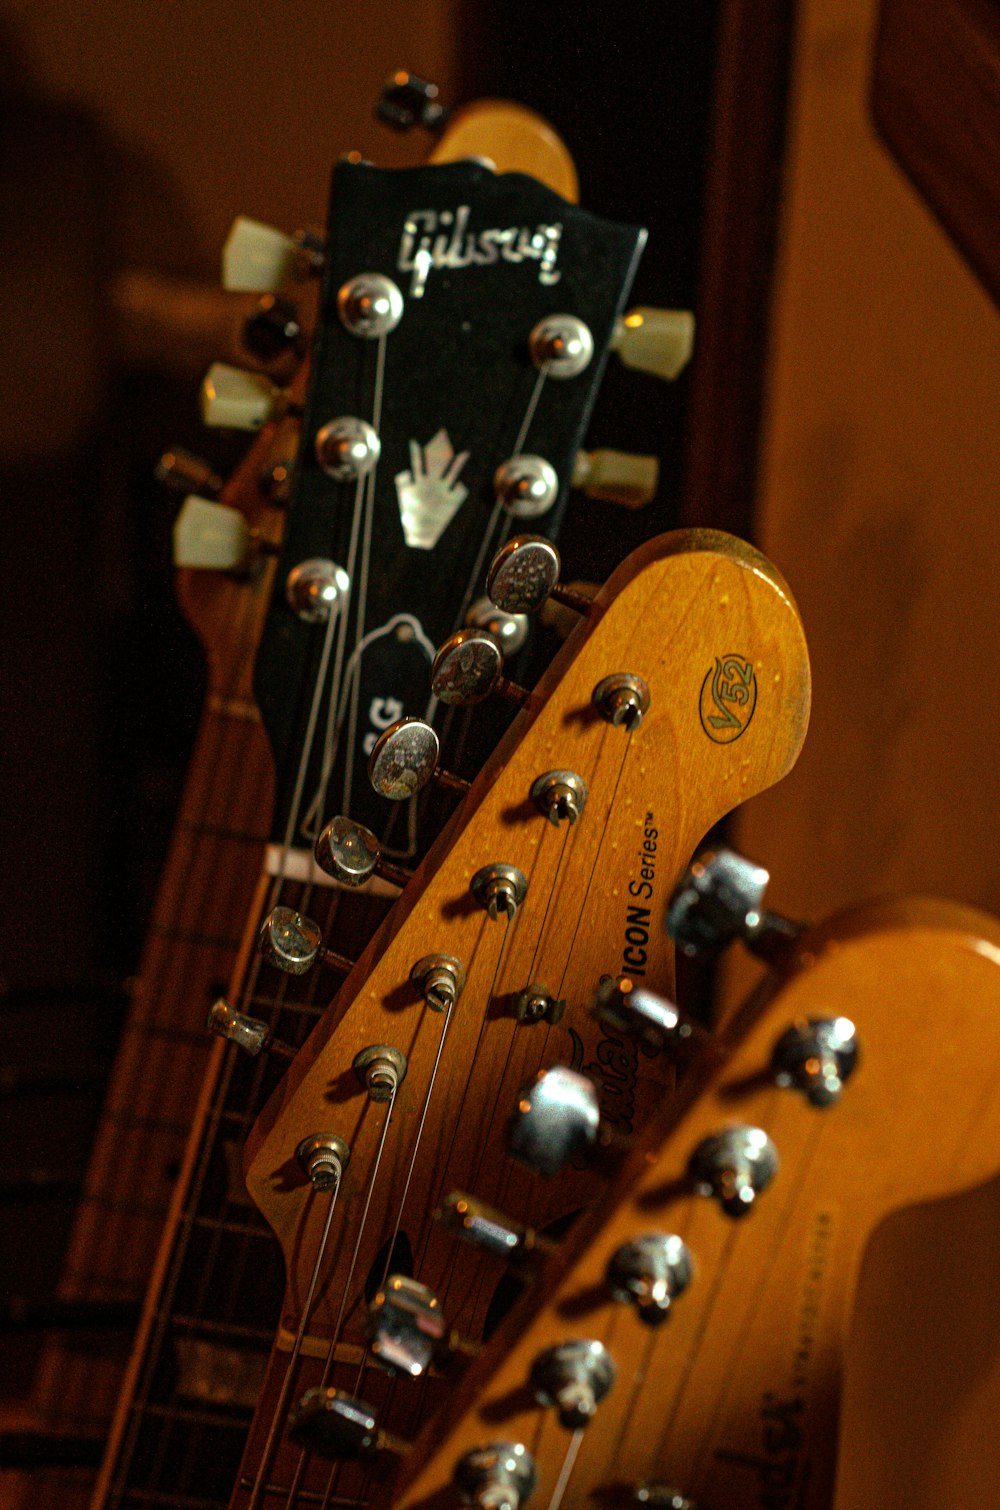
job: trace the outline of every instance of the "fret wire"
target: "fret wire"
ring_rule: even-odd
[[[299,1501],[308,1504],[320,1504],[324,1506],[330,1506],[332,1510],[363,1510],[370,1504],[370,1500],[340,1495],[331,1500],[318,1491],[299,1488],[296,1492]],[[262,1493],[268,1497],[286,1498],[291,1491],[289,1486],[270,1483],[262,1487]],[[251,1487],[251,1482],[245,1478],[241,1478],[239,1487],[247,1489]]]

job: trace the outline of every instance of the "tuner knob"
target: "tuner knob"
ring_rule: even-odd
[[[253,552],[254,535],[239,509],[192,494],[186,498],[176,518],[173,529],[173,560],[178,568],[238,571],[246,566]]]
[[[498,641],[486,629],[464,628],[451,635],[438,650],[431,667],[431,686],[434,696],[448,705],[471,706],[495,693],[522,706],[530,701],[531,693],[503,675],[504,657]]]
[[[268,292],[262,296],[255,311],[245,319],[242,331],[242,344],[251,355],[266,365],[288,355],[300,357],[304,354],[305,342],[297,305],[291,301]]]
[[[336,952],[323,947],[321,929],[312,919],[288,907],[280,906],[274,908],[264,921],[258,936],[258,950],[267,961],[285,973],[293,975],[304,975],[318,962],[347,974],[353,967],[353,962]]]
[[[430,1288],[409,1277],[397,1274],[390,1276],[368,1305],[366,1331],[371,1351],[386,1368],[415,1378],[423,1375],[446,1340],[447,1328],[439,1300]]]
[[[674,1300],[690,1285],[693,1269],[690,1251],[680,1237],[674,1234],[650,1233],[637,1237],[621,1246],[612,1254],[606,1274],[615,1301],[634,1305],[641,1320],[648,1325],[658,1325],[667,1319]]]
[[[287,397],[265,374],[234,367],[224,363],[213,363],[203,380],[200,395],[201,417],[206,426],[229,428],[252,432],[282,413],[291,412]]]
[[[591,1080],[562,1066],[539,1072],[534,1082],[522,1092],[508,1124],[507,1145],[512,1155],[537,1173],[549,1176],[556,1174],[574,1155],[596,1146],[601,1128],[600,1110],[597,1089]]]
[[[590,599],[562,585],[559,581],[561,558],[553,543],[542,536],[522,535],[512,537],[493,558],[487,577],[487,593],[491,601],[505,612],[513,614],[529,614],[536,611],[549,597],[586,615],[593,605]]]
[[[453,1192],[445,1199],[435,1215],[446,1229],[479,1249],[508,1262],[524,1259],[534,1252],[544,1255],[554,1252],[556,1245],[533,1229],[520,1223],[473,1197],[461,1192]]]
[[[293,1058],[296,1050],[272,1038],[270,1027],[266,1022],[235,1010],[225,998],[220,997],[212,1004],[207,1019],[207,1028],[215,1035],[233,1043],[254,1058],[262,1052],[269,1052],[283,1058]]]
[[[497,500],[513,518],[536,518],[548,512],[555,503],[559,493],[558,477],[550,463],[540,456],[529,454],[518,454],[501,463],[494,475],[494,491]]]
[[[629,976],[605,977],[598,987],[594,1008],[598,1017],[641,1042],[647,1050],[657,1053],[667,1051],[674,1052],[705,1037],[704,1030],[684,1017],[672,1003],[639,986]]]
[[[596,1407],[607,1394],[615,1380],[615,1369],[611,1356],[600,1341],[589,1339],[565,1342],[545,1350],[536,1357],[532,1365],[531,1380],[538,1403],[556,1408],[560,1422],[567,1430],[578,1430],[588,1425],[596,1411]]]
[[[376,875],[398,888],[404,887],[410,878],[410,872],[382,860],[380,843],[372,831],[347,817],[339,816],[329,821],[321,831],[315,843],[314,854],[316,862],[323,871],[345,886],[360,887]]]
[[[778,1040],[772,1056],[772,1071],[775,1082],[779,1087],[799,1089],[811,1104],[818,1107],[828,1107],[839,1100],[845,1083],[856,1067],[858,1055],[857,1033],[854,1024],[845,1017],[811,1018],[790,1027]]]
[[[462,1456],[454,1467],[453,1481],[462,1503],[478,1510],[520,1510],[534,1490],[537,1479],[535,1463],[527,1448],[522,1443],[494,1442],[471,1450]]]
[[[440,747],[437,734],[430,725],[416,718],[406,717],[393,724],[381,734],[374,744],[368,764],[369,779],[376,792],[393,801],[406,801],[432,781],[453,792],[465,794],[470,784],[439,766]]]
[[[667,910],[667,930],[687,956],[718,950],[739,937],[752,952],[771,962],[777,962],[801,931],[801,926],[763,908],[764,893],[770,878],[767,870],[729,849],[705,850],[692,864],[672,894]]]
[[[545,773],[536,778],[530,790],[531,800],[541,813],[557,828],[565,820],[572,826],[584,811],[589,789],[581,775],[568,769],[557,769]]]
[[[299,276],[305,259],[308,267],[315,259],[316,249],[312,237],[305,232],[294,238],[271,226],[248,217],[238,216],[234,222],[223,248],[222,259],[222,287],[229,291],[273,292]]]
[[[577,453],[571,483],[573,488],[582,491],[589,497],[615,503],[630,509],[640,508],[651,502],[656,494],[659,477],[659,461],[657,457],[630,453],[608,449],[589,452],[581,451]]]
[[[375,109],[376,118],[398,132],[407,132],[419,125],[436,134],[442,130],[449,112],[439,101],[439,87],[408,72],[400,70],[392,74],[380,93]]]
[[[760,1128],[737,1126],[704,1139],[693,1152],[689,1168],[697,1194],[716,1197],[726,1215],[735,1218],[743,1217],[752,1209],[758,1196],[770,1183],[778,1169],[777,1150],[768,1135]]]
[[[183,448],[175,447],[164,452],[154,470],[155,479],[170,492],[183,498],[189,494],[194,493],[207,500],[215,500],[224,488],[223,480],[212,468],[208,462]]]
[[[689,311],[641,307],[628,312],[618,323],[611,345],[624,365],[669,380],[677,378],[689,361],[693,350],[696,317]]]
[[[379,1427],[374,1408],[360,1398],[331,1387],[317,1387],[307,1390],[289,1416],[289,1436],[295,1444],[334,1462],[356,1459],[369,1459],[380,1451],[403,1452],[404,1444]]]

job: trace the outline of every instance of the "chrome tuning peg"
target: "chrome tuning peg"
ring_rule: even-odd
[[[293,1058],[297,1050],[273,1038],[268,1024],[264,1021],[240,1012],[233,1008],[224,997],[220,997],[213,1004],[209,1011],[206,1025],[211,1033],[234,1044],[254,1058],[263,1052],[271,1053],[280,1058]]]
[[[657,1326],[667,1319],[676,1298],[686,1290],[692,1280],[693,1266],[690,1251],[679,1235],[656,1232],[641,1235],[620,1246],[608,1262],[607,1277],[613,1297],[616,1301],[634,1306],[641,1320],[648,1325]]]
[[[633,1037],[652,1053],[675,1053],[704,1040],[706,1035],[704,1029],[683,1016],[675,1006],[664,998],[637,985],[631,977],[624,975],[603,978],[597,989],[593,1009],[599,1018]]]
[[[556,1174],[576,1155],[582,1152],[593,1155],[604,1149],[618,1151],[628,1145],[601,1117],[597,1088],[589,1078],[561,1066],[539,1072],[535,1079],[522,1093],[508,1122],[507,1147],[512,1155],[537,1173],[548,1176]]]
[[[494,1442],[469,1450],[457,1461],[453,1474],[453,1483],[462,1503],[478,1510],[520,1510],[534,1491],[538,1478],[533,1457],[522,1443]]]
[[[793,1025],[782,1034],[774,1048],[771,1064],[773,1079],[778,1086],[800,1090],[812,1105],[825,1108],[839,1101],[844,1085],[856,1067],[858,1059],[858,1044],[856,1026],[845,1016],[830,1018],[811,1018]]]
[[[568,1430],[579,1430],[587,1426],[594,1417],[597,1407],[612,1387],[615,1377],[615,1368],[610,1353],[600,1341],[593,1339],[574,1339],[546,1349],[534,1359],[531,1370],[531,1381],[538,1403],[556,1410],[560,1424]]]
[[[320,927],[310,918],[288,907],[277,906],[265,919],[258,935],[258,949],[263,958],[286,974],[303,976],[318,963],[348,974],[355,963],[337,952],[324,947]]]
[[[241,333],[241,342],[249,355],[265,365],[277,362],[281,358],[301,358],[305,352],[306,343],[297,303],[273,293],[265,293],[261,297],[256,308],[244,321]]]
[[[302,407],[264,373],[251,371],[218,362],[212,364],[202,382],[200,393],[200,410],[203,423],[211,428],[228,428],[252,432],[258,430],[267,422],[287,415],[301,418]]]
[[[324,244],[318,233],[303,230],[291,236],[273,227],[245,216],[239,216],[234,221],[223,248],[222,259],[222,287],[228,291],[275,292],[285,284],[321,272],[324,260]]]
[[[415,717],[406,717],[396,722],[383,732],[375,742],[368,763],[369,778],[375,791],[393,801],[406,801],[432,781],[449,791],[463,794],[469,789],[469,783],[443,769],[439,764],[440,746],[437,734],[430,725]]]
[[[449,1332],[439,1300],[429,1287],[407,1276],[395,1274],[388,1277],[369,1303],[366,1320],[366,1334],[373,1355],[389,1371],[415,1378],[423,1376],[437,1357],[451,1350]]]
[[[659,480],[659,459],[654,456],[634,454],[610,449],[601,449],[591,452],[580,451],[577,455],[570,485],[588,497],[614,503],[629,509],[642,508],[652,501],[656,494]]]
[[[405,133],[419,126],[437,135],[444,129],[449,112],[440,102],[438,86],[406,71],[400,70],[393,73],[382,88],[375,106],[375,114],[377,119],[394,130]]]
[[[696,318],[690,311],[639,307],[627,313],[618,322],[610,345],[625,366],[669,380],[676,379],[688,364],[693,351]]]
[[[770,963],[778,963],[804,926],[764,909],[764,894],[770,878],[769,871],[727,848],[704,851],[692,864],[675,889],[668,905],[666,930],[687,956],[717,951],[735,939],[740,938],[752,952]]]
[[[314,855],[316,862],[323,871],[346,887],[360,887],[376,875],[392,886],[402,889],[411,877],[411,872],[383,860],[381,847],[374,833],[366,827],[344,816],[336,816],[324,826],[315,842]]]
[[[316,1387],[307,1390],[291,1413],[289,1420],[289,1436],[296,1445],[331,1461],[370,1460],[385,1452],[397,1455],[404,1453],[408,1445],[379,1427],[375,1409],[362,1399],[331,1387]]]
[[[742,1218],[752,1210],[760,1193],[770,1184],[778,1169],[778,1156],[773,1142],[762,1129],[748,1126],[734,1126],[707,1138],[698,1145],[690,1160],[689,1170],[697,1194],[715,1197],[725,1214],[733,1218]]]
[[[467,627],[452,634],[438,650],[431,667],[431,688],[434,696],[447,705],[473,706],[494,693],[523,707],[530,701],[531,693],[504,676],[504,656],[499,641],[486,629]]]
[[[453,1192],[446,1197],[434,1215],[448,1231],[475,1247],[507,1262],[521,1263],[530,1260],[533,1254],[543,1257],[555,1251],[556,1244],[531,1228],[520,1223],[464,1192]]]
[[[224,487],[224,481],[204,459],[181,447],[173,447],[162,454],[154,470],[155,480],[169,492],[182,498],[194,493],[208,500],[216,500]]]
[[[552,542],[541,536],[522,535],[512,537],[493,558],[487,577],[487,594],[491,601],[504,612],[512,614],[529,614],[535,612],[548,598],[584,614],[588,614],[592,606],[591,599],[560,584],[561,557]]]

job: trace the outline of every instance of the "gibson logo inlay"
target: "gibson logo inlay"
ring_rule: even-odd
[[[411,211],[404,225],[397,263],[398,270],[411,273],[409,293],[412,298],[422,298],[431,270],[449,269],[454,270],[497,263],[502,260],[511,263],[538,262],[538,280],[547,287],[556,284],[562,275],[556,266],[562,230],[561,223],[528,227],[491,228],[480,231],[469,230],[470,206],[462,205],[456,211],[425,209]]]

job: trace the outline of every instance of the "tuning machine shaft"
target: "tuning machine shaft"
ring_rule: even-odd
[[[320,233],[302,229],[292,237],[268,224],[240,215],[234,221],[223,248],[222,259],[222,287],[231,291],[274,293],[287,283],[320,274],[324,261],[324,243]]]
[[[526,1263],[534,1256],[544,1257],[555,1251],[556,1244],[533,1229],[463,1192],[453,1192],[446,1197],[435,1216],[447,1230],[470,1244],[507,1262]]]

